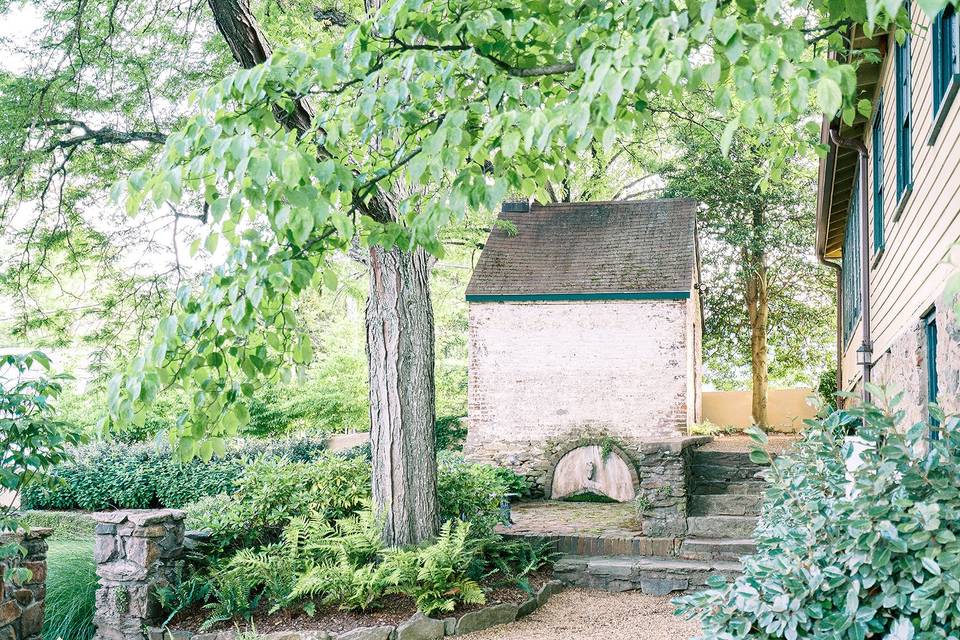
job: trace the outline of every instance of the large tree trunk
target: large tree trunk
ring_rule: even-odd
[[[427,254],[420,248],[408,253],[395,248],[387,252],[381,247],[371,247],[369,255],[370,285],[366,318],[370,389],[370,405],[374,510],[383,525],[384,541],[391,546],[415,544],[435,537],[438,527],[436,484],[434,355],[434,328],[429,286],[429,263]]]
[[[764,428],[768,426],[768,347],[767,332],[769,312],[767,272],[762,260],[748,277],[746,296],[751,333],[752,406],[752,416],[754,424]]]
[[[384,541],[391,546],[414,544],[435,537],[438,527],[435,444],[434,336],[432,308],[429,291],[429,260],[423,249],[407,252],[373,247],[369,255],[370,287],[366,323],[370,387],[373,494],[374,509],[384,525]],[[272,51],[249,7],[249,0],[207,0],[217,26],[238,63],[247,68],[264,62]],[[278,119],[287,127],[302,133],[310,129],[313,113],[309,103],[299,98],[292,113],[275,109]],[[391,195],[378,190],[361,208],[364,213],[381,222],[392,220]],[[380,0],[365,0],[368,13],[380,7]]]

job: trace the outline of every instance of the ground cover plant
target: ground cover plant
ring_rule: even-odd
[[[526,480],[507,470],[468,462],[456,454],[444,453],[438,459],[438,503],[443,525],[437,538],[420,546],[390,547],[382,541],[379,524],[370,510],[370,460],[361,452],[352,455],[326,454],[307,464],[280,458],[262,458],[246,462],[232,493],[208,497],[188,506],[188,527],[209,529],[212,537],[196,560],[186,566],[179,582],[163,590],[160,597],[172,618],[186,610],[203,608],[207,626],[236,619],[251,619],[257,611],[274,611],[294,607],[312,614],[321,605],[362,611],[383,606],[388,596],[403,596],[425,614],[449,611],[460,605],[484,602],[484,585],[503,584],[529,589],[528,576],[548,563],[552,556],[545,546],[504,541],[494,533],[504,501],[526,492]]]
[[[862,639],[870,637],[898,640],[956,638],[960,632],[960,487],[960,421],[931,408],[937,427],[923,422],[899,431],[904,414],[896,409],[898,397],[887,398],[880,388],[871,390],[878,405],[838,411],[811,423],[795,450],[778,457],[771,466],[770,479],[757,536],[757,554],[744,559],[743,575],[727,585],[721,578],[712,582],[712,589],[677,599],[680,612],[701,619],[704,639]],[[846,463],[855,452],[847,434],[852,431],[864,446],[859,465],[848,478]],[[765,453],[756,450],[751,456],[758,461],[770,459]],[[762,445],[764,434],[754,430],[751,435]]]

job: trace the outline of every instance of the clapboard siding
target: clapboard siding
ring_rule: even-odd
[[[943,262],[953,245],[960,240],[960,96],[951,106],[935,143],[929,146],[928,141],[933,124],[932,89],[932,46],[928,31],[930,22],[915,3],[913,15],[916,28],[912,39],[913,187],[898,217],[896,196],[895,83],[894,42],[891,36],[889,50],[881,74],[881,86],[887,106],[883,113],[884,165],[883,170],[884,194],[885,249],[879,257],[873,255],[871,278],[871,295],[874,348],[874,357],[879,358],[903,332],[915,324],[942,291],[946,280],[953,268]],[[845,387],[852,388],[860,376],[855,353],[860,344],[859,326],[845,351],[843,364]],[[873,235],[873,203],[871,186],[871,227],[868,239]],[[871,152],[872,140],[867,136],[866,144]]]

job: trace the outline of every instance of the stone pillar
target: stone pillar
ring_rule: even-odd
[[[184,553],[184,512],[170,509],[158,510],[127,510],[92,514],[96,522],[94,555],[99,583],[94,621],[97,629],[93,640],[143,640],[145,628],[161,621],[161,612],[155,591],[174,580],[177,562]]]
[[[711,438],[697,437],[646,443],[642,448],[642,455],[638,465],[639,487],[635,503],[642,532],[645,536],[656,538],[683,538],[687,531],[688,479],[690,472],[690,447],[708,442]]]
[[[0,545],[17,541],[26,551],[25,555],[5,559],[0,565],[0,640],[40,640],[44,618],[45,583],[47,568],[46,556],[48,547],[46,539],[53,531],[48,528],[37,528],[25,533],[10,533],[0,536]],[[10,569],[23,568],[29,570],[31,576],[21,582],[14,581]]]

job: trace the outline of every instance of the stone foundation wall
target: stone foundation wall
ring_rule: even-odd
[[[527,476],[541,490],[550,467],[573,440],[591,443],[606,436],[628,445],[683,435],[687,424],[690,388],[688,381],[689,362],[693,359],[688,342],[688,301],[644,301],[606,301],[567,303],[470,303],[469,351],[468,432],[465,451],[470,458],[505,465]]]
[[[41,640],[44,617],[47,565],[46,555],[48,548],[46,538],[52,533],[52,529],[44,528],[32,530],[24,534],[6,534],[0,537],[0,545],[17,541],[27,550],[25,555],[0,561],[0,640]],[[21,582],[13,581],[11,571],[15,568],[23,568],[29,570],[31,576]]]
[[[93,516],[96,521],[94,557],[100,585],[96,595],[95,633],[94,640],[143,640],[145,628],[157,624],[162,618],[155,590],[174,581],[177,564],[184,552],[184,511],[166,509],[162,510],[131,510],[97,513]]]
[[[927,405],[929,401],[927,391],[928,387],[925,338],[923,321],[918,318],[899,334],[887,350],[874,356],[873,378],[876,383],[893,391],[903,391],[903,399],[897,408],[905,410],[906,416],[900,427],[905,429],[914,424],[928,419]],[[960,412],[960,325],[951,305],[942,294],[936,302],[936,321],[938,337],[937,359],[939,398],[940,405],[948,414]]]

